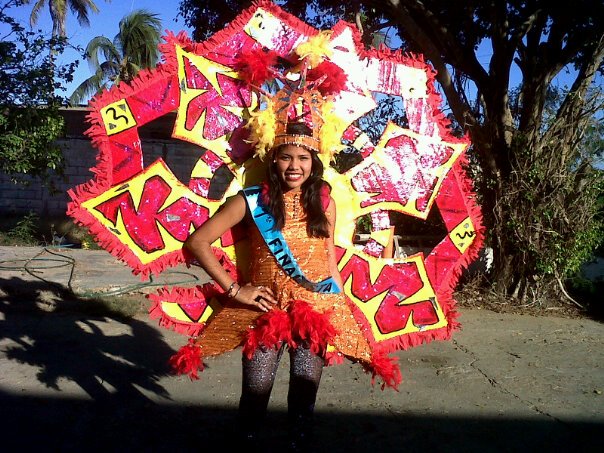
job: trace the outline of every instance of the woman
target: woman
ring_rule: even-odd
[[[284,348],[289,348],[291,366],[288,399],[288,415],[294,426],[304,428],[312,416],[324,362],[337,360],[342,354],[372,365],[374,357],[341,292],[342,282],[337,267],[333,235],[336,212],[327,184],[322,180],[323,168],[311,130],[304,123],[289,123],[285,134],[277,137],[269,158],[267,181],[259,188],[248,189],[230,199],[223,208],[191,235],[185,245],[231,301],[208,326],[198,341],[204,356],[213,355],[211,344],[220,343],[219,349],[225,349],[225,341],[231,341],[230,347],[235,347],[242,339],[229,340],[224,332],[237,323],[252,326],[243,334],[243,381],[239,412],[242,425],[254,431],[264,418],[279,361]],[[210,245],[228,230],[242,222],[249,232],[251,245],[251,282],[239,283],[225,270],[212,252]],[[333,346],[338,353],[328,353],[328,345]]]

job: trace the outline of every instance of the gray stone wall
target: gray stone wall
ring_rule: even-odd
[[[97,150],[91,146],[90,140],[84,135],[87,125],[85,118],[86,113],[85,109],[67,109],[63,111],[66,121],[66,136],[57,142],[65,157],[65,169],[64,178],[55,178],[56,193],[52,193],[37,180],[32,178],[30,185],[26,186],[13,184],[7,175],[0,173],[0,215],[21,215],[32,211],[43,217],[58,217],[65,216],[68,201],[67,190],[75,187],[92,179],[94,175],[90,170],[96,163]],[[164,159],[172,171],[183,183],[188,184],[192,169],[202,153],[202,149],[196,145],[171,139],[170,135],[174,121],[174,115],[167,115],[139,129],[143,151],[144,166],[146,167],[160,157]]]

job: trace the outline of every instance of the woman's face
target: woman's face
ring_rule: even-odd
[[[299,190],[304,182],[308,179],[311,174],[312,168],[312,160],[311,151],[299,146],[293,145],[285,145],[280,148],[275,157],[275,162],[276,170],[283,184],[284,191],[295,190]]]

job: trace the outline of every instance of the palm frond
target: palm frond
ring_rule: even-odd
[[[71,11],[76,17],[80,25],[85,26],[90,26],[89,12],[98,13],[99,10],[94,1],[90,0],[67,0],[66,4],[68,4]]]
[[[49,7],[51,19],[53,24],[53,36],[57,36],[62,38],[66,38],[66,16],[67,12],[66,3],[69,0],[48,0]]]
[[[120,72],[120,63],[115,61],[108,60],[100,64],[100,69],[105,75],[108,81],[114,82],[117,77],[118,79]]]
[[[84,104],[88,102],[90,98],[102,90],[106,88],[107,77],[100,68],[94,75],[84,81],[77,87],[69,98],[69,102],[72,106]]]
[[[32,11],[30,15],[30,24],[32,27],[37,24],[39,17],[40,12],[45,4],[46,0],[37,0],[34,5],[32,9]],[[31,0],[28,0],[26,3],[28,4]]]
[[[86,48],[87,60],[92,71],[96,71],[100,67],[99,58],[99,53],[101,53],[104,59],[108,61],[114,61],[119,62],[121,59],[121,55],[112,42],[106,36],[97,36],[89,42]]]
[[[119,26],[120,30],[114,41],[117,47],[121,49],[122,54],[141,67],[146,68],[152,67],[157,63],[158,57],[158,47],[161,36],[161,21],[157,15],[144,10],[137,10],[120,20]]]
[[[155,66],[159,58],[158,48],[161,37],[161,21],[157,15],[144,10],[137,10],[121,19],[119,26],[119,31],[112,41],[102,35],[92,39],[88,44],[86,49],[88,62],[93,72],[103,71],[106,81],[110,81],[114,84],[121,82],[130,82],[141,69]],[[101,61],[100,56],[105,60]]]

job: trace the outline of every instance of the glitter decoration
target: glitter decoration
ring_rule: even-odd
[[[322,296],[288,284],[270,262],[270,255],[251,264],[245,248],[256,247],[255,254],[264,254],[256,238],[246,239],[234,229],[211,245],[220,262],[235,279],[244,283],[251,273],[257,281],[269,282],[279,294],[281,309],[288,310],[292,300],[308,301],[318,313],[330,313],[330,321],[339,333],[327,348],[336,362],[341,355],[366,358],[438,339],[447,339],[458,325],[452,295],[462,269],[476,257],[484,236],[481,213],[464,168],[469,138],[454,136],[442,111],[433,68],[419,55],[407,55],[382,49],[365,49],[354,25],[340,21],[321,41],[320,61],[329,63],[332,73],[346,74],[336,85],[329,115],[342,123],[342,139],[360,153],[361,161],[342,174],[327,165],[323,178],[330,184],[337,211],[334,239],[337,263],[343,280],[345,296]],[[96,96],[90,103],[88,134],[99,153],[92,180],[70,191],[69,215],[88,228],[98,244],[129,265],[143,280],[188,260],[181,248],[186,236],[213,215],[229,196],[261,182],[266,164],[254,157],[245,125],[250,113],[258,110],[263,92],[245,81],[237,69],[241,56],[266,51],[295,62],[297,48],[320,33],[267,0],[261,0],[245,10],[225,28],[203,43],[194,42],[184,33],[168,33],[159,47],[164,59],[156,68],[142,71],[130,84],[119,84]],[[259,314],[243,307],[221,306],[211,286],[190,290],[166,287],[153,296],[153,313],[165,327],[203,336],[203,354],[205,358],[240,345],[245,331],[254,326]],[[179,181],[161,159],[153,163],[144,162],[139,128],[174,111],[177,115],[172,137],[200,146],[199,159],[188,182]],[[448,232],[426,257],[421,253],[402,258],[381,259],[390,226],[387,211],[395,211],[424,221],[436,207]],[[400,96],[408,123],[407,129],[390,122],[376,144],[355,124],[376,106],[374,92]],[[321,243],[307,242],[293,226],[294,220],[284,233],[300,250],[299,264],[311,280],[325,277],[326,254]],[[357,218],[370,214],[372,223],[371,237],[364,249],[358,250],[353,242]],[[221,168],[233,176],[223,191],[209,191]],[[274,80],[293,75],[285,68]]]

